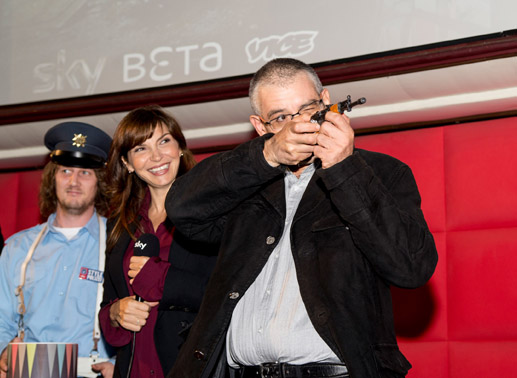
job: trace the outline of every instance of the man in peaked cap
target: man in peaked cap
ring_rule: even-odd
[[[78,377],[96,377],[98,372],[105,377],[113,376],[113,364],[108,359],[112,354],[100,334],[97,319],[98,308],[102,297],[107,204],[104,170],[112,138],[103,131],[89,124],[77,122],[65,122],[52,127],[46,134],[44,140],[46,147],[51,151],[50,159],[43,171],[39,197],[40,212],[43,219],[47,218],[47,222],[19,232],[6,240],[5,248],[0,258],[0,348],[0,378],[5,377],[8,369],[7,346],[11,342],[61,342],[78,344]]]

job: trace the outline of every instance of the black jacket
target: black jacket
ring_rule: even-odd
[[[203,243],[196,243],[188,240],[176,230],[170,249],[168,260],[171,264],[166,277],[163,295],[158,308],[158,315],[154,331],[155,346],[165,375],[170,370],[186,337],[194,319],[197,314],[207,282],[216,260],[216,251],[214,247]],[[107,251],[104,281],[104,293],[101,308],[115,299],[129,296],[129,291],[125,279],[123,269],[123,258],[131,239],[126,231],[111,251]],[[117,353],[114,377],[126,377],[131,353],[131,343],[118,349]],[[108,233],[111,229],[111,224],[108,222]]]
[[[394,331],[390,284],[411,289],[425,284],[435,270],[437,254],[433,238],[427,226],[420,208],[420,198],[414,178],[408,166],[387,155],[357,149],[352,156],[328,169],[317,169],[306,190],[295,214],[291,230],[291,244],[301,295],[311,321],[320,336],[347,366],[351,377],[403,377],[411,366],[399,350]],[[260,272],[279,240],[284,226],[285,212],[283,169],[269,166],[263,156],[263,146],[266,135],[239,146],[234,150],[208,158],[174,183],[167,197],[166,206],[170,219],[190,238],[221,243],[218,261],[209,284],[197,319],[169,377],[180,378],[210,377],[224,354],[225,336],[236,304]]]

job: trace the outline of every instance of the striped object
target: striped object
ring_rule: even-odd
[[[78,344],[66,343],[10,343],[8,346],[8,371],[7,378],[77,378],[77,370]]]

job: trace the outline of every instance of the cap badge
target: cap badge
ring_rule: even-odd
[[[85,147],[86,140],[87,136],[85,134],[84,136],[81,134],[74,134],[74,138],[72,139],[73,143],[72,145],[78,147]]]

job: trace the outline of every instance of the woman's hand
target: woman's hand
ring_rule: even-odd
[[[112,327],[116,327],[120,326],[130,331],[139,332],[146,323],[150,311],[152,307],[156,306],[159,302],[140,302],[135,299],[135,296],[122,298],[111,305],[109,313]]]
[[[132,284],[135,278],[148,260],[149,260],[149,256],[131,256],[130,261],[128,275],[131,278],[129,282]]]

